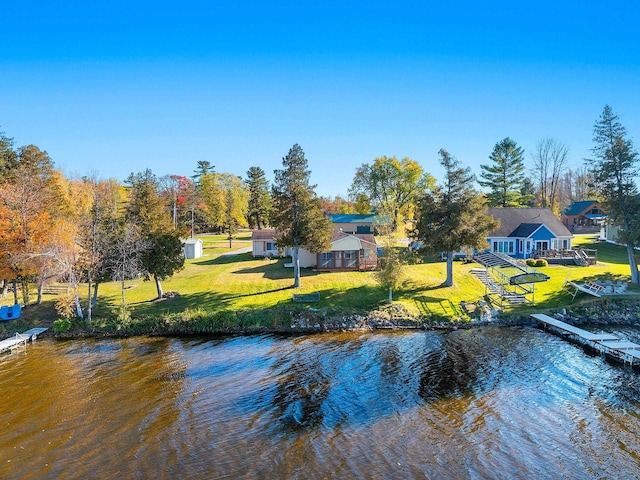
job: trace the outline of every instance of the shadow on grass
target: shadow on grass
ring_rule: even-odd
[[[235,263],[252,261],[257,260],[252,257],[251,253],[243,253],[245,254],[223,255],[219,255],[214,258],[193,262],[194,265],[199,265],[203,266],[210,265],[219,265]]]
[[[234,274],[263,274],[263,277],[272,280],[277,280],[286,279],[294,277],[293,269],[284,267],[285,261],[281,260],[276,263],[265,264],[252,267],[241,268],[231,273]],[[308,268],[300,268],[300,277],[307,277],[316,276],[320,273]]]

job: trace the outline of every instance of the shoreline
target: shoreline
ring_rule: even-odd
[[[187,320],[169,325],[158,322],[149,325],[137,324],[128,329],[122,328],[117,330],[92,328],[82,329],[74,329],[64,332],[55,332],[52,327],[43,337],[63,339],[104,338],[125,338],[137,336],[166,336],[229,335],[263,335],[267,334],[298,335],[346,332],[374,332],[415,330],[434,331],[452,331],[487,326],[534,326],[537,322],[530,317],[530,313],[501,313],[490,319],[473,319],[469,321],[432,321],[409,315],[397,306],[392,305],[363,315],[352,314],[325,316],[323,313],[311,310],[290,312],[291,318],[288,324],[266,326],[262,325],[234,325],[218,326],[205,322],[191,322]],[[553,310],[541,310],[536,312],[562,316],[563,321],[576,325],[595,325],[606,326],[615,325],[640,326],[640,299],[602,299]]]

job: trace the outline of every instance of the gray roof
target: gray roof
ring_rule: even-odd
[[[537,208],[488,208],[488,213],[496,219],[500,221],[500,226],[489,234],[489,237],[513,237],[526,238],[534,232],[542,225],[546,226],[556,237],[572,237],[571,233],[549,209]]]

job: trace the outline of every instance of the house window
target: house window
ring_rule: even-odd
[[[332,268],[333,266],[333,252],[326,252],[324,253],[320,253],[320,267],[325,268]]]
[[[343,266],[346,267],[353,267],[357,266],[358,251],[345,251],[344,254],[344,262]]]
[[[273,242],[266,242],[265,251],[275,250]]]
[[[493,252],[512,254],[514,253],[514,249],[515,243],[514,241],[494,241],[493,244]]]

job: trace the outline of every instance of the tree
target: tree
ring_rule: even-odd
[[[149,280],[152,276],[156,285],[158,299],[163,298],[163,291],[161,282],[169,278],[175,273],[180,271],[184,266],[184,254],[183,245],[181,239],[172,232],[157,231],[145,236],[148,242],[148,246],[142,253],[141,262],[144,267],[144,279]]]
[[[594,148],[592,148],[593,158],[588,160],[596,184],[608,212],[609,220],[621,226],[620,241],[626,244],[631,274],[632,283],[636,284],[640,283],[640,278],[634,254],[634,248],[640,233],[636,227],[637,223],[634,219],[636,212],[638,188],[635,182],[638,172],[638,153],[634,148],[631,140],[626,138],[626,130],[612,110],[610,106],[605,105],[602,113],[594,126],[593,133]]]
[[[15,164],[17,156],[17,153],[14,148],[14,142],[13,138],[7,137],[5,133],[0,131],[0,181],[3,179],[6,169],[10,168],[10,166]]]
[[[336,195],[334,198],[321,196],[322,208],[325,213],[330,214],[351,214],[355,213],[355,207],[354,203],[346,199],[339,195]],[[367,207],[367,212],[371,212],[370,207]]]
[[[94,178],[85,177],[80,182],[76,182],[76,193],[73,198],[88,200],[87,204],[77,209],[77,217],[76,221],[78,225],[76,241],[81,248],[78,256],[87,288],[87,321],[91,323],[93,309],[97,300],[99,283],[108,280],[109,274],[107,267],[111,227],[117,220],[120,199],[118,186],[114,180],[99,181]]]
[[[41,255],[42,245],[46,244],[55,225],[68,209],[64,203],[59,180],[60,174],[54,170],[53,163],[46,152],[33,145],[29,145],[19,148],[15,155],[5,155],[8,160],[3,166],[4,181],[0,186],[0,202],[3,212],[4,227],[0,233],[0,244],[4,251],[1,257],[8,261],[16,279],[21,280],[24,304],[28,304],[30,300],[29,283],[38,277],[41,283],[48,275],[40,269],[49,269],[50,265]]]
[[[243,183],[241,178],[232,174],[227,173],[219,174],[219,184],[221,192],[221,202],[222,207],[220,228],[228,234],[229,248],[232,248],[232,240],[239,227],[247,225],[246,221],[247,211],[247,199],[248,195],[246,186]]]
[[[152,254],[141,252],[142,275],[147,280],[153,277],[157,288],[157,299],[162,298],[163,293],[160,281],[169,278],[175,272],[181,269],[184,263],[184,256],[177,256],[174,247],[182,236],[181,232],[172,229],[171,218],[168,212],[168,207],[161,195],[158,181],[151,171],[148,169],[141,173],[130,175],[126,182],[130,185],[130,198],[126,210],[126,223],[134,225],[139,228],[145,244]],[[167,238],[173,236],[173,241]]]
[[[314,190],[316,186],[309,183],[310,173],[307,160],[301,147],[295,143],[283,160],[283,170],[274,170],[275,180],[272,189],[273,213],[271,225],[283,235],[277,242],[279,247],[292,247],[292,259],[294,270],[294,288],[300,287],[300,276],[299,251],[301,247],[315,253],[328,251],[330,247],[332,228],[332,223],[321,209],[321,203]]]
[[[393,236],[394,230],[391,224],[378,226],[384,240],[382,244],[384,254],[379,257],[379,268],[375,273],[376,280],[384,287],[388,289],[388,303],[393,303],[393,291],[397,290],[403,282],[405,278],[405,267],[408,263],[407,254],[408,249],[396,246]],[[387,212],[381,211],[380,215],[387,215]]]
[[[441,164],[445,172],[444,181],[421,198],[418,204],[417,219],[411,236],[423,245],[424,249],[432,253],[447,252],[447,277],[442,286],[453,286],[453,253],[464,248],[481,248],[485,246],[487,234],[497,227],[497,223],[487,212],[485,203],[482,197],[473,187],[475,179],[468,168],[461,168],[459,161],[442,148],[439,152]]]
[[[197,166],[192,179],[197,183],[201,177],[205,175],[214,173],[216,167],[208,161],[201,160],[197,162]]]
[[[260,230],[265,225],[269,224],[269,216],[271,209],[271,198],[269,192],[269,184],[266,178],[263,168],[253,166],[249,168],[245,182],[249,191],[247,218],[250,226],[255,227]]]
[[[413,205],[417,197],[425,191],[434,181],[433,177],[424,173],[422,167],[415,161],[406,157],[400,161],[393,157],[375,157],[373,165],[362,164],[356,171],[350,190],[350,197],[358,203],[358,195],[365,195],[373,207],[390,213],[394,229],[397,228],[399,217],[402,212],[406,214]]]
[[[479,184],[490,189],[487,197],[489,206],[508,207],[518,207],[524,205],[521,191],[524,178],[523,148],[517,146],[516,142],[508,137],[501,141],[497,142],[489,158],[493,164],[487,165],[481,164],[481,179]]]
[[[173,229],[178,229],[180,225],[184,226],[188,223],[188,219],[186,215],[188,207],[188,202],[192,189],[192,181],[186,177],[178,175],[167,175],[159,178],[160,193],[165,203],[171,205],[171,210]]]
[[[545,138],[538,142],[536,146],[536,150],[532,157],[534,166],[534,177],[537,182],[538,200],[539,207],[548,208],[557,213],[559,212],[560,191],[562,178],[568,165],[569,148],[563,143],[557,140],[550,138]]]
[[[143,256],[150,246],[148,242],[141,233],[139,226],[132,221],[125,221],[123,219],[112,223],[112,231],[110,237],[110,245],[109,254],[107,258],[107,265],[113,280],[121,283],[121,295],[120,318],[124,321],[129,319],[129,315],[125,292],[126,291],[125,284],[126,280],[138,278],[146,274],[147,271],[143,263]]]

